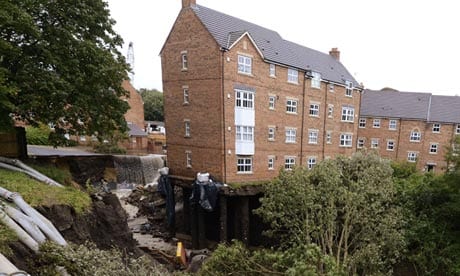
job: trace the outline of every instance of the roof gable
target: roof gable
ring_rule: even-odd
[[[306,71],[315,71],[321,73],[322,79],[342,84],[346,81],[352,81],[356,87],[360,86],[354,78],[342,64],[330,55],[297,44],[283,39],[277,32],[217,11],[198,5],[192,7],[192,9],[203,24],[221,47],[227,49],[239,38],[246,32],[254,42],[261,55],[266,61],[276,63]]]

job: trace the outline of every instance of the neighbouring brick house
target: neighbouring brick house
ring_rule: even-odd
[[[446,147],[450,146],[456,135],[460,135],[460,96],[439,96],[426,93],[401,92],[393,90],[383,90],[379,91],[365,90],[362,95],[361,109],[359,122],[357,148],[376,149],[382,157],[400,161],[417,162],[417,166],[420,170],[440,172],[446,169],[445,155]]]
[[[182,9],[161,51],[164,98],[165,126],[167,130],[168,162],[171,174],[184,177],[193,177],[200,171],[210,172],[217,180],[225,182],[247,182],[270,179],[276,176],[280,167],[289,169],[294,165],[311,167],[323,159],[332,158],[339,154],[350,155],[355,152],[361,92],[361,87],[340,61],[340,53],[335,47],[327,54],[284,40],[277,32],[196,4],[196,0],[182,0]]]
[[[144,104],[141,96],[128,80],[122,82],[122,87],[129,92],[129,97],[125,98],[128,103],[130,108],[128,110],[125,114],[125,119],[128,125],[129,131],[128,130],[129,140],[124,142],[123,145],[127,150],[131,152],[146,153],[147,149],[148,139],[148,135],[145,130],[144,108]]]
[[[129,93],[129,97],[122,97],[123,100],[127,101],[129,108],[124,116],[128,126],[128,140],[122,142],[120,146],[128,150],[128,153],[147,153],[148,134],[144,130],[144,104],[141,95],[137,91],[132,85],[129,80],[124,80],[122,83],[122,87]],[[84,135],[76,137],[71,137],[71,139],[76,139],[79,144],[89,144],[92,142],[92,138]]]

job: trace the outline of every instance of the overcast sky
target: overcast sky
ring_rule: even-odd
[[[460,95],[460,29],[459,2],[455,0],[387,0],[383,1],[355,0],[323,0],[319,1],[303,0],[197,0],[197,4],[243,19],[278,32],[285,39],[327,53],[333,47],[337,47],[341,52],[341,61],[355,78],[367,88],[376,89],[391,87],[401,91],[420,92],[429,92],[440,95]],[[115,29],[123,38],[126,43],[122,51],[126,56],[128,42],[133,42],[135,61],[134,87],[139,88],[154,88],[162,90],[161,62],[159,55],[162,46],[181,8],[181,0],[107,0],[111,11],[111,15],[117,22]]]

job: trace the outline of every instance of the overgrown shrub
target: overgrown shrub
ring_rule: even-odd
[[[316,275],[345,275],[336,265],[334,260],[328,256],[323,254],[318,246],[311,244],[300,244],[283,251],[277,250],[261,249],[250,251],[240,241],[235,241],[230,245],[220,244],[213,253],[210,258],[205,261],[199,273],[200,276],[240,275],[251,276],[274,275],[288,275],[311,276]]]
[[[98,249],[93,243],[87,243],[83,245],[79,245],[69,244],[66,248],[52,243],[45,243],[40,248],[40,253],[38,256],[36,271],[31,272],[34,275],[60,275],[56,269],[58,267],[63,267],[70,275],[77,276],[97,275],[114,276],[122,275],[125,276],[141,276],[170,275],[167,270],[155,264],[143,257],[138,258],[134,258],[128,254],[124,254],[117,249],[105,250]]]
[[[50,145],[49,141],[49,137],[51,132],[51,129],[46,125],[42,124],[37,127],[30,126],[26,127],[26,135],[27,143],[31,145]]]

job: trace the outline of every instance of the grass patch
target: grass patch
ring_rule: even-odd
[[[77,213],[82,213],[90,209],[91,203],[90,196],[86,193],[75,189],[71,187],[57,187],[48,185],[37,181],[21,173],[0,169],[0,186],[12,192],[18,192],[30,206],[49,206],[62,204],[72,206]]]
[[[67,170],[65,170],[59,169],[52,165],[46,165],[30,164],[26,164],[28,165],[34,169],[47,176],[59,183],[67,186],[71,186],[72,184],[72,177],[71,173]]]

